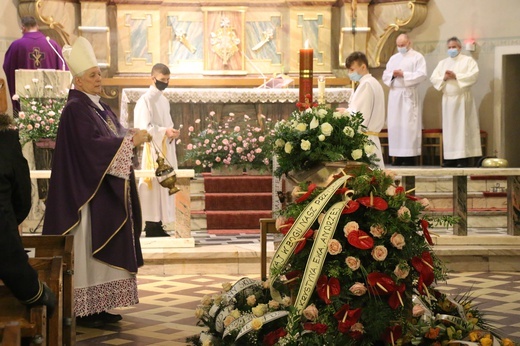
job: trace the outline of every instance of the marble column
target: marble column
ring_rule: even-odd
[[[467,236],[467,176],[453,176],[453,206],[454,210],[453,215],[459,217],[459,222],[454,225],[453,231],[454,235],[463,236]]]

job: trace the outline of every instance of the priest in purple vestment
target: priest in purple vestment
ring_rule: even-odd
[[[58,53],[62,50],[58,43],[51,39],[47,40],[47,37],[39,31],[38,25],[34,17],[26,16],[21,19],[23,37],[12,42],[5,55],[3,67],[6,77],[11,99],[15,93],[15,70],[20,69],[53,69],[64,70],[68,67],[64,66],[62,56]],[[12,100],[14,110],[16,114],[20,109],[19,102]]]
[[[63,53],[72,74],[75,88],[70,90],[67,103],[61,116],[54,155],[43,229],[43,234],[74,234],[75,274],[75,311],[78,325],[97,328],[105,323],[113,323],[122,319],[121,315],[108,313],[110,309],[138,304],[136,274],[143,261],[139,239],[142,225],[141,212],[132,165],[133,149],[150,139],[146,130],[125,129],[108,106],[100,100],[101,86],[101,73],[91,45],[85,38],[79,37],[72,47],[64,46]]]

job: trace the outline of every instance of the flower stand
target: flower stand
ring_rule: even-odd
[[[211,168],[211,173],[212,175],[225,176],[230,176],[243,175],[244,171],[243,167],[237,166],[227,166],[223,167]]]
[[[52,166],[53,153],[55,146],[55,140],[51,139],[42,139],[33,143],[33,147],[35,166],[36,170],[50,170]],[[46,199],[49,185],[49,179],[37,179],[38,193],[39,199]]]

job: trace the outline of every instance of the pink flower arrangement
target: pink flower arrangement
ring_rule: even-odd
[[[244,114],[242,125],[232,125],[231,121],[238,121],[239,117],[230,112],[229,120],[221,124],[213,111],[205,119],[205,128],[201,124],[201,119],[196,119],[195,124],[188,127],[190,141],[186,146],[185,161],[191,161],[194,165],[194,169],[199,172],[209,168],[230,167],[235,167],[265,170],[271,170],[272,147],[271,140],[272,136],[271,119],[262,116],[259,124]]]

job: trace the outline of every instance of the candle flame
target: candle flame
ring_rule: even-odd
[[[304,44],[304,48],[307,49],[309,48],[309,44],[308,39],[307,39]]]

